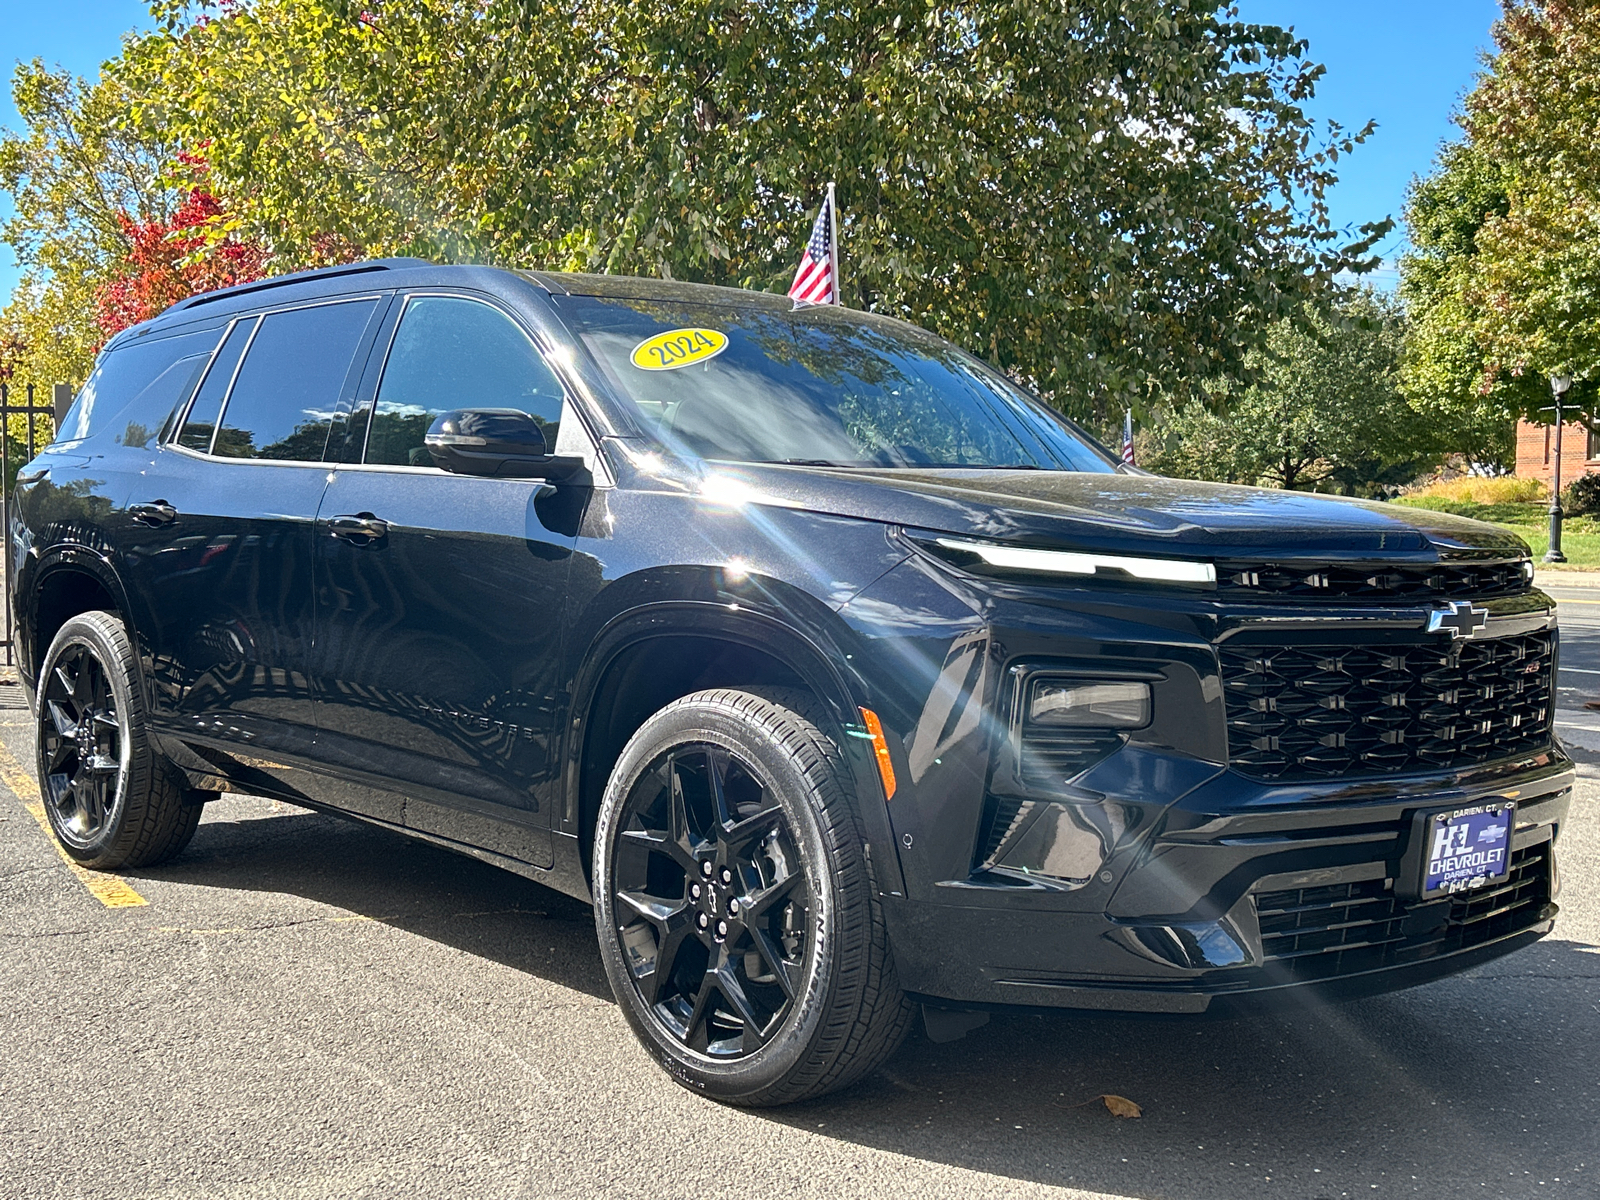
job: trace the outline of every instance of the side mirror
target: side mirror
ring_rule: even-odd
[[[560,479],[582,471],[582,459],[551,455],[540,424],[525,412],[511,409],[469,409],[444,412],[434,421],[425,437],[425,447],[437,466],[452,473],[481,476]]]

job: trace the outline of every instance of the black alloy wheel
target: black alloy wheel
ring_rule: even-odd
[[[40,690],[41,739],[43,752],[42,793],[55,829],[62,840],[76,847],[91,847],[118,815],[127,777],[129,740],[105,666],[90,645],[80,642],[67,645],[56,658]]]
[[[696,1092],[734,1105],[763,1106],[795,1102],[847,1086],[882,1062],[903,1039],[912,1010],[898,984],[856,804],[855,778],[828,727],[828,712],[811,694],[792,689],[705,690],[672,702],[644,722],[615,761],[595,823],[593,892],[602,960],[618,1003],[641,1042],[676,1081]]]
[[[780,804],[754,767],[719,746],[690,742],[661,755],[633,786],[623,806],[615,852],[614,885],[618,930],[638,996],[665,1028],[690,1051],[728,1060],[755,1052],[768,1042],[792,1010],[814,946],[811,890],[796,842]]]
[[[177,854],[190,840],[199,822],[205,793],[190,791],[186,780],[156,749],[147,730],[135,652],[122,621],[113,613],[92,610],[70,618],[62,625],[40,662],[37,702],[37,760],[44,810],[60,846],[74,861],[99,870],[153,865]]]

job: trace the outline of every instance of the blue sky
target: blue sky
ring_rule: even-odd
[[[1290,27],[1310,42],[1309,56],[1327,67],[1311,110],[1316,115],[1354,128],[1375,119],[1379,128],[1370,140],[1338,164],[1339,183],[1328,199],[1336,224],[1352,227],[1390,215],[1400,220],[1406,186],[1414,175],[1427,173],[1440,141],[1458,135],[1451,118],[1480,68],[1480,53],[1490,46],[1490,28],[1500,9],[1495,0],[1239,0],[1240,16],[1245,20]],[[1401,227],[1380,248],[1388,260],[1397,256],[1405,244]],[[1392,283],[1392,272],[1385,272],[1377,282]]]
[[[1239,0],[1243,19],[1293,27],[1310,41],[1310,55],[1328,67],[1312,112],[1353,127],[1375,118],[1380,126],[1372,140],[1338,165],[1342,180],[1329,198],[1336,223],[1352,227],[1390,215],[1399,217],[1407,181],[1428,169],[1440,140],[1454,135],[1450,117],[1476,72],[1498,5],[1490,0]],[[38,57],[93,76],[100,62],[116,53],[123,31],[150,24],[145,5],[136,0],[0,0],[0,62],[8,74],[0,109],[0,123],[15,129],[19,120],[10,102],[9,71],[16,60]],[[18,275],[8,249],[0,246],[0,304],[11,291]],[[1391,260],[1403,246],[1403,231],[1397,231],[1381,249]]]
[[[100,63],[118,54],[123,31],[151,26],[147,5],[140,0],[0,0],[0,68],[5,76],[0,91],[0,124],[13,131],[22,127],[11,98],[11,74],[17,61],[39,57],[91,78],[97,75]],[[19,273],[9,247],[0,245],[0,305],[4,304],[16,284]],[[0,216],[10,215],[10,205],[6,198],[0,196]]]

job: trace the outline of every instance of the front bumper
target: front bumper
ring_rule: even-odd
[[[1573,765],[1553,742],[1509,732],[1540,715],[1514,667],[1526,659],[1554,677],[1554,648],[1541,664],[1520,642],[1554,630],[1554,602],[1534,591],[1483,599],[1489,623],[1475,646],[1520,647],[1492,661],[1428,665],[1443,643],[1427,632],[1433,598],[1391,602],[1232,602],[1170,590],[977,581],[914,556],[840,610],[857,630],[863,701],[880,715],[900,788],[886,807],[905,893],[883,898],[902,986],[937,1006],[1012,1005],[1148,1011],[1204,1011],[1217,999],[1305,989],[1377,991],[1464,967],[1550,930],[1558,884],[1554,849],[1571,797]],[[1425,906],[1397,898],[1417,813],[1510,796],[1520,807],[1512,848],[1527,860],[1508,895]],[[1019,722],[1021,683],[1034,670],[1075,678],[1146,681],[1151,689],[1151,721],[1102,742],[1041,737]],[[1289,713],[1331,753],[1312,770],[1272,770],[1277,751],[1304,767],[1307,747],[1253,714]]]
[[[1570,761],[1555,748],[1465,776],[1389,781],[1383,795],[1366,788],[1279,803],[1226,770],[1170,808],[1133,855],[1066,894],[1016,878],[973,878],[937,887],[934,899],[885,898],[902,986],[923,1000],[949,1006],[1027,1006],[1146,1012],[1202,1012],[1217,1002],[1286,994],[1368,994],[1408,986],[1461,970],[1534,941],[1552,929],[1559,883],[1555,846],[1570,803],[1573,773]],[[1423,906],[1396,894],[1416,812],[1466,803],[1490,795],[1516,798],[1512,875],[1501,885]]]

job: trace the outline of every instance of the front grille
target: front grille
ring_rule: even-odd
[[[1274,647],[1227,644],[1220,650],[1232,764],[1239,772],[1261,780],[1288,781],[1452,768],[1543,748],[1551,737],[1553,634],[1544,632],[1487,640],[1382,646],[1304,644]]]
[[[1230,599],[1315,599],[1344,600],[1478,599],[1518,594],[1532,589],[1531,575],[1526,568],[1527,560],[1518,559],[1498,562],[1367,566],[1335,564],[1298,564],[1225,561],[1217,563],[1217,591]]]
[[[1549,903],[1552,843],[1545,841],[1513,852],[1510,872],[1503,883],[1425,905],[1400,899],[1392,891],[1392,879],[1262,893],[1255,896],[1265,968],[1276,979],[1287,983],[1323,979],[1413,963],[1481,945],[1531,927],[1546,916]]]

